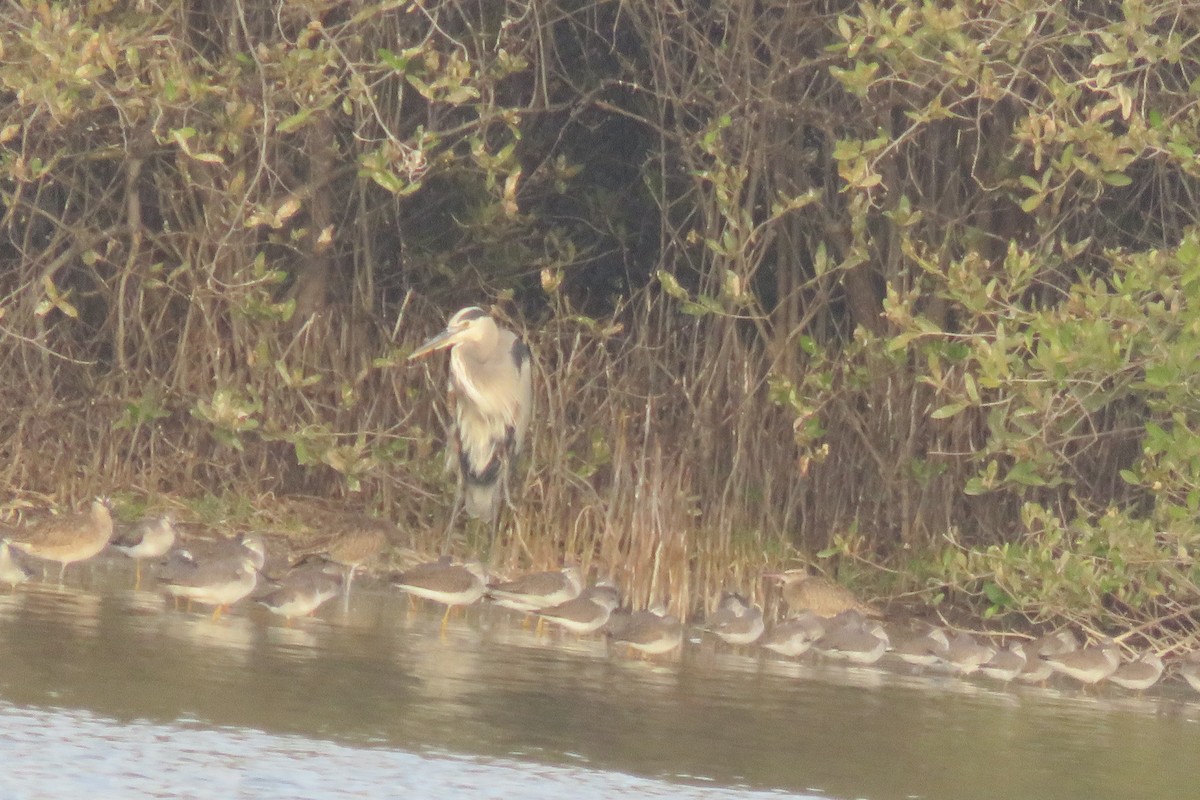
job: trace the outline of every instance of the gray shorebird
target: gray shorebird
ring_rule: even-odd
[[[310,561],[293,569],[279,581],[278,587],[260,597],[256,601],[275,614],[284,617],[286,625],[290,625],[293,618],[313,614],[320,606],[340,593],[345,579],[340,565],[330,561]]]
[[[166,555],[175,542],[176,532],[172,515],[168,513],[157,517],[142,520],[132,525],[117,527],[111,541],[113,548],[135,561],[135,589],[140,588],[141,564],[143,560],[160,558]]]
[[[437,561],[420,564],[393,577],[391,584],[413,596],[443,604],[447,607],[442,620],[442,630],[446,626],[451,610],[457,606],[465,606],[476,602],[484,595],[486,584],[486,573],[480,561],[471,560],[458,564],[444,558]]]
[[[1196,692],[1200,692],[1200,651],[1193,651],[1183,656],[1179,661],[1178,671],[1180,675]]]
[[[258,568],[254,554],[244,548],[242,552],[212,557],[202,561],[180,560],[172,562],[169,569],[165,569],[157,576],[165,591],[174,597],[214,607],[213,620],[218,620],[224,609],[249,595],[256,588],[258,577]]]
[[[516,611],[533,612],[569,601],[578,597],[583,589],[583,581],[578,569],[572,565],[557,570],[530,573],[509,581],[490,583],[485,593],[496,604]]]
[[[761,646],[772,651],[788,657],[797,657],[808,651],[814,643],[824,635],[827,621],[810,611],[803,611],[775,625],[760,641]]]
[[[736,593],[724,592],[714,613],[705,620],[704,629],[714,634],[728,644],[735,645],[747,645],[756,641],[763,635],[765,628],[762,609],[751,603],[743,596]]]
[[[1028,659],[1032,660],[1044,656],[1050,657],[1063,655],[1076,651],[1081,647],[1079,641],[1073,632],[1066,628],[1062,628],[1045,634],[1025,645],[1024,649]]]
[[[1007,683],[1017,678],[1022,672],[1028,659],[1024,650],[1024,645],[1020,642],[1015,642],[1008,647],[997,650],[989,660],[979,665],[979,671],[988,677]]]
[[[87,560],[98,554],[108,544],[113,532],[113,522],[107,499],[97,498],[92,501],[89,512],[62,515],[44,519],[23,530],[14,530],[9,538],[10,545],[36,558],[60,563],[59,583],[63,580],[66,568],[69,564]]]
[[[1051,656],[1041,655],[1043,659],[1050,663],[1055,672],[1059,672],[1087,685],[1093,685],[1112,675],[1120,664],[1120,654],[1116,644],[1112,639],[1105,639],[1095,645],[1060,655]]]
[[[393,526],[388,522],[364,517],[346,524],[337,530],[326,532],[309,540],[294,550],[294,564],[313,557],[320,557],[345,567],[345,577],[342,585],[348,599],[355,572],[380,554],[387,545]]]
[[[7,584],[11,589],[33,576],[33,570],[16,556],[14,556],[14,550],[7,540],[0,540],[0,583]]]
[[[1140,692],[1149,688],[1158,682],[1164,672],[1164,664],[1161,658],[1155,653],[1149,652],[1144,654],[1138,659],[1121,665],[1107,677],[1109,681],[1124,688]]]
[[[899,641],[894,644],[891,651],[893,655],[907,663],[919,666],[931,666],[941,661],[949,647],[949,640],[944,630],[935,626],[928,626],[924,632],[915,634]]]
[[[864,665],[872,664],[879,660],[890,644],[888,635],[879,623],[868,620],[858,609],[847,609],[831,619],[824,636],[812,644],[813,648],[827,657]]]
[[[1030,657],[1028,653],[1028,645],[1026,645],[1026,663],[1016,677],[1017,681],[1030,684],[1041,684],[1046,682],[1053,673],[1053,668],[1049,662],[1037,657]]]
[[[777,573],[768,573],[764,576],[773,579],[781,585],[783,600],[792,614],[807,610],[825,618],[831,618],[844,611],[855,610],[868,617],[880,618],[884,615],[877,607],[861,601],[847,588],[827,578],[808,574],[805,569],[795,569]]]
[[[605,584],[598,584],[584,590],[578,597],[560,604],[537,611],[538,616],[546,620],[578,635],[591,634],[601,629],[609,620],[612,613],[620,604],[620,594],[616,587]]]
[[[609,622],[609,636],[611,641],[623,644],[645,655],[658,655],[667,653],[679,647],[682,641],[683,628],[679,618],[666,612],[665,608],[658,606],[647,610],[634,612],[630,614],[612,615]]]
[[[989,661],[996,654],[996,647],[988,643],[984,644],[977,641],[969,634],[964,632],[956,635],[951,640],[942,661],[952,669],[963,675],[969,675],[979,671],[981,665]]]

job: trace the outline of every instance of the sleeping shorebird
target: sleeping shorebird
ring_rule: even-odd
[[[764,576],[775,580],[781,585],[784,602],[792,614],[807,610],[825,618],[831,618],[844,611],[855,610],[868,617],[880,618],[884,615],[877,607],[861,601],[847,588],[825,577],[810,575],[803,569],[793,569],[778,573],[768,573]]]
[[[451,610],[457,606],[466,606],[476,602],[484,595],[486,583],[486,573],[481,563],[473,559],[456,565],[446,557],[437,561],[420,564],[395,576],[391,584],[411,595],[446,605],[440,629],[445,630]]]
[[[979,671],[991,678],[1007,683],[1017,678],[1022,672],[1028,659],[1022,642],[1015,642],[1008,647],[996,651],[994,655],[987,661],[979,665]]]
[[[621,615],[614,614],[610,619],[608,633],[610,640],[625,645],[645,655],[658,655],[667,653],[679,647],[682,641],[683,628],[679,618],[672,614],[667,613],[663,606],[655,606],[650,609]]]
[[[949,645],[941,660],[953,670],[963,675],[969,675],[979,671],[981,666],[989,661],[995,654],[997,648],[989,643],[981,643],[977,641],[968,633],[959,633],[949,641]]]
[[[485,594],[497,605],[523,612],[533,612],[569,601],[579,596],[583,587],[583,581],[578,569],[572,565],[561,569],[527,574],[510,581],[490,583]]]
[[[143,520],[135,524],[116,528],[111,543],[114,548],[135,561],[135,590],[140,588],[141,562],[146,559],[156,559],[166,555],[175,542],[176,532],[172,515],[168,513],[157,517]]]
[[[1080,644],[1074,633],[1065,627],[1055,631],[1047,633],[1025,645],[1024,649],[1028,659],[1032,660],[1045,656],[1057,656],[1076,651],[1080,648]]]
[[[278,582],[278,586],[255,600],[276,615],[283,616],[289,627],[293,618],[313,614],[320,606],[340,593],[345,579],[340,565],[330,560],[308,561],[293,569]]]
[[[850,607],[829,620],[825,635],[813,643],[813,648],[826,657],[843,660],[862,665],[872,664],[879,660],[890,644],[888,635],[879,623],[867,619],[861,611]]]
[[[788,657],[797,657],[805,653],[825,634],[826,620],[810,611],[804,611],[775,625],[760,641],[761,646],[772,651]]]
[[[601,583],[585,589],[578,597],[560,604],[534,612],[540,617],[578,635],[590,634],[596,632],[608,622],[612,613],[620,605],[620,593],[614,586]]]
[[[717,636],[729,645],[748,645],[758,640],[765,631],[762,608],[752,604],[742,595],[726,591],[720,598],[717,609],[705,621],[703,628]]]
[[[1180,675],[1196,692],[1200,692],[1200,651],[1193,651],[1183,656],[1179,661],[1178,671]]]
[[[910,664],[921,666],[930,666],[942,661],[949,647],[949,640],[944,630],[938,627],[930,625],[924,632],[913,635],[899,641],[894,645],[891,651],[893,655]]]
[[[87,513],[68,514],[44,519],[23,530],[14,530],[8,538],[11,545],[25,553],[40,559],[61,563],[58,582],[62,583],[66,568],[69,564],[89,559],[96,555],[108,544],[113,532],[113,523],[108,500],[96,497]]]
[[[1140,692],[1149,688],[1159,681],[1164,671],[1164,664],[1161,658],[1155,653],[1147,652],[1138,659],[1119,666],[1108,677],[1109,681],[1124,688]]]

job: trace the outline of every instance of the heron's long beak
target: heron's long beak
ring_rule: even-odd
[[[439,349],[451,346],[455,343],[454,337],[459,331],[445,330],[431,338],[417,348],[407,359],[412,360],[421,357]]]

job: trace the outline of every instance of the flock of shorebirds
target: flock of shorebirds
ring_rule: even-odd
[[[1125,662],[1117,642],[1106,638],[1085,646],[1066,628],[1004,646],[925,623],[888,634],[879,611],[836,582],[800,569],[766,574],[779,585],[789,616],[769,627],[761,608],[739,593],[726,592],[699,627],[732,646],[757,646],[792,659],[812,651],[830,659],[865,665],[889,655],[911,665],[963,675],[979,675],[1005,682],[1044,683],[1057,673],[1089,686],[1105,681],[1133,691],[1145,691],[1164,677],[1164,661],[1153,652]],[[115,525],[107,501],[97,498],[86,513],[50,517],[24,527],[0,531],[0,583],[16,587],[36,574],[26,556],[60,564],[59,582],[70,564],[88,560],[110,546],[136,561],[136,583],[140,586],[142,561],[153,562],[156,583],[173,599],[214,607],[214,619],[229,606],[249,597],[288,620],[310,614],[340,593],[347,597],[354,573],[383,551],[389,540],[386,525],[368,520],[293,548],[286,571],[275,577],[264,577],[265,544],[259,535],[181,543],[169,514],[126,526]],[[388,576],[389,583],[412,596],[445,605],[443,629],[452,609],[487,599],[497,605],[528,614],[581,636],[602,633],[612,642],[649,656],[667,654],[681,647],[686,637],[683,621],[660,607],[634,611],[624,610],[618,586],[604,581],[587,586],[577,567],[531,573],[507,581],[491,580],[480,562],[443,557]],[[1177,674],[1200,693],[1200,650],[1175,659]]]

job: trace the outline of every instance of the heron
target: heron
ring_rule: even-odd
[[[409,357],[409,361],[439,350],[450,348],[449,384],[448,395],[454,410],[454,421],[450,430],[450,458],[457,457],[458,477],[455,497],[447,532],[449,539],[458,514],[463,507],[471,518],[489,521],[495,530],[501,495],[511,505],[509,490],[510,476],[523,447],[531,415],[533,398],[531,352],[523,341],[512,331],[502,327],[483,309],[473,306],[461,309],[451,316],[445,329],[421,345]]]

